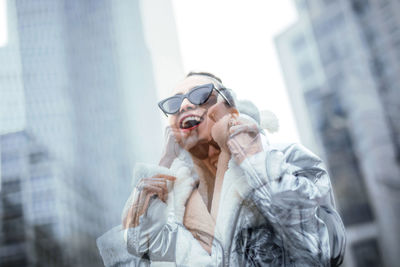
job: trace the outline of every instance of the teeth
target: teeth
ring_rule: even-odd
[[[181,125],[185,125],[185,123],[191,120],[194,120],[199,122],[201,121],[201,117],[197,116],[188,116],[190,117],[186,117],[182,122]]]

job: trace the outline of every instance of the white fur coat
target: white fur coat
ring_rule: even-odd
[[[121,238],[121,234],[115,235],[116,230],[107,234],[98,240],[98,245],[106,266],[137,266],[144,263],[161,266],[236,266],[253,266],[257,263],[263,266],[329,266],[334,258],[339,263],[343,255],[345,242],[343,225],[335,210],[329,178],[326,171],[322,168],[320,159],[300,145],[290,145],[281,150],[266,148],[263,152],[246,159],[239,167],[232,159],[229,164],[224,177],[215,229],[211,256],[207,253],[183,224],[186,203],[196,184],[197,176],[189,159],[185,156],[175,159],[170,169],[157,166],[141,164],[136,166],[134,175],[137,180],[146,177],[150,177],[158,173],[173,175],[177,178],[173,185],[169,185],[168,202],[164,203],[157,199],[152,200],[147,213],[141,217],[139,226],[125,231],[124,251],[120,251],[110,245],[110,238]],[[128,200],[127,207],[131,204]]]

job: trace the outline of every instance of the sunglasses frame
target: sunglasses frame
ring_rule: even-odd
[[[181,98],[181,102],[180,104],[181,106],[183,101],[186,97],[189,101],[189,102],[195,105],[201,105],[207,102],[212,93],[213,90],[216,90],[219,95],[221,95],[226,102],[229,106],[232,106],[230,102],[227,98],[221,91],[222,90],[226,90],[226,88],[223,88],[217,89],[213,83],[209,83],[211,84],[206,84],[194,87],[188,93],[184,94],[180,94],[169,97],[159,102],[158,105],[161,110],[165,115],[167,118],[169,113],[171,115],[178,113],[179,109],[176,112],[172,113],[165,111],[162,106],[164,103],[172,98],[176,98],[177,97]],[[188,97],[193,91],[197,89],[203,88],[206,87],[212,87],[209,94],[207,98],[202,104],[198,104],[192,103]]]

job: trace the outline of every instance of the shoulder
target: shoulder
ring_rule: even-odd
[[[319,165],[322,161],[319,156],[314,153],[303,145],[299,143],[275,143],[271,144],[269,150],[272,151],[279,151],[286,162],[293,164],[300,167],[311,166]]]

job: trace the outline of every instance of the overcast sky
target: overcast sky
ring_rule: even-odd
[[[299,139],[280,68],[278,59],[273,40],[275,36],[283,31],[296,21],[297,15],[291,0],[270,1],[266,0],[172,0],[174,9],[183,64],[185,72],[196,70],[212,72],[221,78],[226,86],[233,89],[237,94],[239,99],[248,99],[253,101],[261,110],[266,109],[273,111],[278,117],[280,121],[280,132],[271,136],[272,141],[284,142],[299,141]],[[7,37],[7,30],[5,12],[5,0],[0,0],[0,46],[5,44]]]
[[[288,0],[271,1],[267,0],[173,0],[179,40],[183,62],[185,72],[196,70],[212,72],[221,78],[226,86],[234,90],[239,98],[252,100],[261,109],[267,109],[272,111],[279,117],[281,128],[278,134],[274,134],[270,137],[272,141],[281,142],[299,141],[298,135],[290,106],[274,44],[274,37],[295,22],[298,16],[292,1]]]

